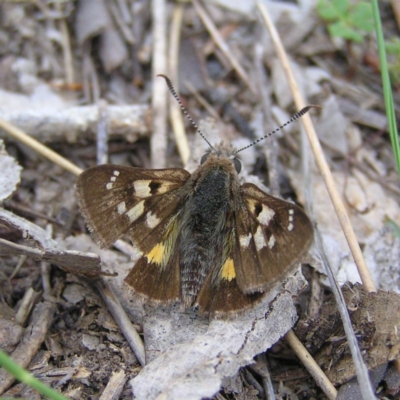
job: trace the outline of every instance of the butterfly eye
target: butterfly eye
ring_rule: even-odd
[[[234,158],[233,161],[234,166],[238,174],[240,173],[242,166],[242,165],[240,160],[236,158]]]
[[[201,164],[203,164],[207,159],[209,155],[209,153],[204,154],[201,158],[200,163]]]

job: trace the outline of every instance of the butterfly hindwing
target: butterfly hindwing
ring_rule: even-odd
[[[213,316],[234,314],[249,308],[263,297],[264,293],[245,294],[240,288],[237,281],[236,270],[236,263],[241,261],[235,258],[236,247],[235,238],[236,233],[234,229],[225,236],[225,248],[229,248],[229,250],[222,259],[222,262],[214,266],[203,285],[198,295],[196,302],[199,308],[200,313]]]
[[[265,291],[283,278],[296,267],[310,246],[313,238],[313,231],[311,223],[302,209],[295,205],[267,194],[251,183],[247,183],[241,186],[241,206],[238,207],[236,217],[236,226],[237,234],[234,258],[238,285],[244,293],[249,294]]]
[[[166,303],[180,299],[181,295],[181,275],[179,263],[179,256],[177,238],[179,231],[179,213],[176,213],[167,221],[162,232],[152,231],[144,242],[142,248],[146,249],[141,257],[136,263],[125,279],[126,283],[133,288],[136,292],[155,303],[160,302]]]

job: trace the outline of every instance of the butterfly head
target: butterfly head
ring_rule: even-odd
[[[220,160],[230,160],[238,174],[240,173],[242,166],[240,159],[237,155],[237,151],[234,149],[232,145],[227,146],[222,141],[220,144],[213,147],[210,147],[208,151],[201,157],[200,164],[202,165],[215,159]]]

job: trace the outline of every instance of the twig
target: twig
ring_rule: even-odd
[[[64,226],[63,222],[56,219],[48,216],[40,212],[30,208],[26,206],[21,205],[16,202],[11,200],[7,200],[3,205],[4,208],[13,212],[16,212],[16,214],[31,217],[40,218],[57,225]]]
[[[47,147],[43,145],[23,132],[23,131],[11,124],[5,121],[0,119],[0,128],[5,130],[10,135],[21,142],[25,144],[31,148],[51,161],[65,169],[75,175],[79,175],[83,170],[78,167]]]
[[[15,320],[19,325],[24,326],[26,322],[29,317],[30,313],[39,297],[41,296],[41,292],[37,292],[31,287],[30,286],[25,292],[17,312],[15,316]]]
[[[220,124],[222,123],[221,118],[217,111],[215,109],[198,91],[189,81],[185,80],[184,83],[186,87],[189,91],[196,99],[207,111],[212,117],[214,119]]]
[[[32,314],[31,323],[25,330],[22,340],[10,357],[21,367],[26,369],[35,355],[46,336],[49,327],[52,321],[57,306],[53,303],[48,301],[44,301],[36,306]],[[15,377],[9,374],[4,369],[0,369],[0,396],[14,382]]]
[[[153,114],[151,144],[151,160],[153,168],[165,168],[167,162],[166,158],[167,144],[167,87],[165,83],[162,79],[155,79],[158,74],[168,74],[167,67],[167,45],[166,40],[167,36],[166,25],[166,7],[165,0],[152,0],[151,4],[152,10],[153,41],[152,56],[152,75],[153,79],[152,98],[152,108]]]
[[[97,105],[78,106],[57,110],[49,107],[40,109],[30,104],[30,100],[26,97],[22,97],[21,102],[25,106],[18,110],[12,110],[4,108],[0,108],[0,118],[24,131],[30,136],[38,140],[42,143],[67,141],[69,143],[81,142],[87,140],[94,141],[95,134],[97,129],[99,109]],[[149,113],[149,105],[107,105],[107,118],[109,133],[111,138],[123,138],[130,142],[134,142],[140,137],[148,135],[149,131],[148,121]],[[7,97],[2,97],[2,101],[7,101]],[[4,137],[4,133],[0,133],[0,137]]]
[[[59,25],[61,33],[61,38],[62,38],[61,42],[63,54],[65,74],[66,78],[66,83],[69,85],[73,85],[75,82],[74,70],[73,65],[73,59],[72,55],[70,37],[67,23],[65,17],[59,20]],[[62,11],[62,7],[61,2],[56,2],[55,6],[56,6],[61,15]]]
[[[117,372],[113,372],[109,380],[105,389],[98,400],[117,400],[119,399],[127,379],[124,370],[121,370]]]
[[[265,393],[263,388],[260,384],[254,377],[250,372],[248,369],[244,369],[245,377],[249,384],[253,386],[259,393],[260,397],[264,398],[265,397]]]
[[[115,274],[103,271],[100,268],[100,260],[99,256],[93,253],[87,253],[71,250],[67,250],[61,251],[56,248],[51,248],[47,247],[46,250],[43,250],[14,243],[0,238],[0,251],[2,255],[21,255],[33,257],[56,265],[68,272],[75,273],[89,277],[96,278],[102,275],[107,276],[115,276]],[[49,287],[48,278],[43,284],[44,288]]]
[[[195,8],[197,13],[211,36],[216,43],[219,48],[227,58],[231,64],[233,68],[244,82],[253,94],[256,92],[246,72],[232,52],[220,33],[212,20],[205,9],[198,0],[191,0]]]
[[[297,356],[301,361],[305,367],[313,377],[317,384],[324,392],[328,398],[333,400],[336,399],[337,394],[336,390],[332,384],[306,349],[291,329],[286,335],[285,338],[286,339]]]
[[[177,3],[172,14],[171,29],[169,49],[169,70],[170,78],[174,83],[176,91],[179,92],[178,82],[179,84],[178,73],[179,55],[180,35],[181,31],[184,6],[182,3]],[[186,165],[190,155],[190,151],[184,124],[183,117],[180,106],[176,101],[169,102],[170,112],[170,119],[179,153],[181,157],[183,165]]]
[[[145,366],[145,352],[143,343],[139,335],[126,314],[121,304],[110,288],[110,287],[104,279],[96,281],[96,286],[114,319],[117,323],[127,341],[138,360],[141,365]]]
[[[122,10],[112,1],[108,1],[107,4],[115,23],[115,24],[120,30],[126,42],[131,46],[135,44],[135,39],[133,34],[130,28],[124,19],[125,14],[122,14]]]
[[[277,400],[275,395],[270,372],[269,371],[268,363],[266,359],[265,353],[264,353],[257,356],[256,359],[257,363],[249,367],[260,375],[262,379],[264,391],[268,400]]]
[[[50,271],[50,264],[46,262],[41,262],[41,272],[42,282],[43,294],[45,299],[49,299],[51,295]]]
[[[97,72],[91,57],[91,41],[86,41],[82,47],[83,55],[82,67],[83,71],[83,84],[86,101],[89,103],[97,103],[100,98],[100,87]]]
[[[10,282],[18,273],[21,268],[25,262],[27,258],[27,256],[25,255],[20,255],[18,262],[14,270],[10,276],[9,278]]]
[[[98,102],[98,126],[96,138],[97,138],[97,165],[105,164],[108,160],[108,135],[107,112],[107,102],[101,98]]]

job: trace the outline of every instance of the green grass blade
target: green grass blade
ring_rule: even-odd
[[[384,40],[380,15],[378,3],[378,0],[371,0],[375,25],[381,69],[382,81],[386,113],[388,122],[388,127],[392,146],[396,162],[398,174],[400,175],[400,152],[399,139],[394,109],[392,89],[388,70]]]
[[[48,398],[54,400],[68,400],[68,399],[56,391],[35,378],[29,373],[25,370],[19,366],[9,357],[2,351],[0,349],[0,365],[11,374],[18,380],[28,385],[36,390]]]

